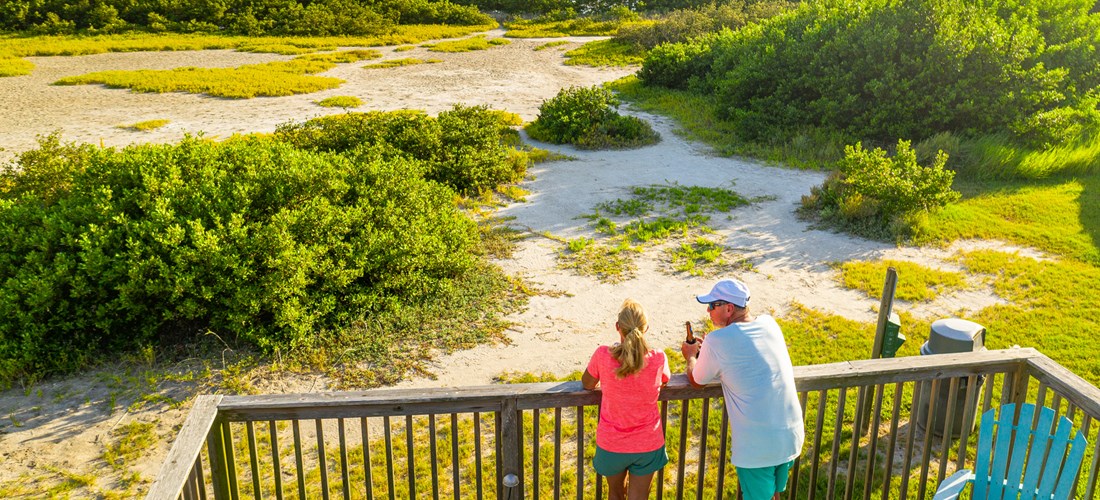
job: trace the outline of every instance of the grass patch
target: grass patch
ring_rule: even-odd
[[[988,333],[985,345],[991,348],[1004,348],[1014,345],[1034,347],[1093,384],[1100,384],[1100,360],[1092,349],[1081,347],[1090,345],[1100,328],[1100,296],[1095,291],[1096,283],[1100,283],[1100,270],[1096,266],[1068,260],[1042,261],[1017,255],[993,251],[978,251],[964,254],[962,262],[972,272],[987,275],[995,292],[1010,304],[990,306],[980,311],[970,319],[986,327]]]
[[[617,41],[611,39],[590,42],[565,53],[566,60],[565,65],[581,65],[597,67],[621,67],[639,65],[643,62],[645,54],[643,50],[638,48],[631,44]]]
[[[149,131],[157,129],[166,125],[171,122],[166,119],[155,119],[153,120],[148,120],[127,125],[120,125],[119,128],[136,131]]]
[[[129,468],[133,463],[144,455],[157,441],[157,437],[155,433],[155,423],[146,423],[134,421],[111,430],[112,441],[107,444],[101,458],[116,470],[124,470]]]
[[[404,45],[393,48],[393,52],[403,52],[413,50],[417,48],[417,46],[415,45]]]
[[[363,66],[364,69],[381,69],[406,66],[422,64],[433,64],[443,62],[439,59],[430,59],[424,60],[416,58],[402,58],[398,59],[393,59],[366,65]]]
[[[169,70],[103,71],[59,79],[55,84],[60,85],[102,84],[112,88],[126,88],[136,92],[160,93],[171,92],[183,92],[230,98],[251,98],[261,96],[284,96],[314,92],[338,87],[344,81],[338,78],[313,76],[338,64],[379,57],[379,52],[372,50],[357,50],[343,52],[303,55],[291,60],[243,66],[235,68],[208,68],[186,67]]]
[[[575,36],[614,36],[625,23],[620,20],[600,20],[584,17],[562,20],[528,19],[518,19],[503,23],[506,30],[505,36],[513,38],[545,38]]]
[[[421,43],[430,40],[460,37],[497,27],[493,25],[467,26],[434,25],[401,25],[392,34],[368,37],[256,37],[195,34],[163,33],[159,34],[139,33],[87,36],[74,35],[19,37],[14,36],[0,37],[0,61],[33,56],[70,56],[117,52],[207,50],[229,49],[250,52],[263,52],[296,55],[344,47],[370,47]],[[0,66],[19,68],[20,73],[0,76],[14,76],[27,73],[34,67],[31,62],[19,59],[23,62],[5,63]]]
[[[573,42],[565,41],[552,41],[554,42],[549,42],[538,46],[533,49],[535,51],[540,51],[552,48],[571,44]]]
[[[664,253],[671,270],[696,275],[707,275],[731,264],[743,269],[751,268],[751,262],[729,260],[726,248],[702,236],[714,232],[708,225],[710,218],[708,213],[727,212],[751,202],[728,189],[670,184],[630,188],[631,197],[598,204],[594,213],[584,215],[592,229],[600,236],[596,239],[583,237],[566,241],[558,256],[560,266],[611,283],[617,283],[633,277],[636,270],[634,256],[646,247],[661,244],[670,240],[679,241],[680,245]]]
[[[667,251],[667,256],[674,271],[688,274],[693,276],[710,277],[736,270],[750,270],[754,267],[751,262],[746,259],[740,259],[732,263],[726,259],[726,248],[718,242],[704,237],[698,237],[691,241],[685,241]]]
[[[20,76],[30,74],[34,68],[34,64],[24,59],[9,57],[0,57],[0,77]]]
[[[497,46],[511,44],[510,40],[499,38],[488,39],[485,35],[478,35],[458,40],[440,42],[421,45],[430,51],[437,52],[452,53],[485,50]]]
[[[895,298],[908,301],[932,301],[940,294],[965,288],[965,281],[962,273],[932,269],[909,261],[882,260],[878,261],[849,261],[840,265],[840,281],[846,287],[862,291],[872,298],[882,298],[882,278],[890,266],[897,270],[899,278],[896,289]]]
[[[573,270],[581,275],[594,277],[598,280],[605,283],[618,283],[631,279],[636,275],[637,265],[632,254],[638,250],[630,246],[624,239],[615,244],[599,243],[589,238],[581,237],[567,242],[564,248],[558,251],[558,264],[560,268]]]
[[[333,96],[315,102],[320,106],[325,107],[356,108],[362,106],[364,103],[360,98],[353,96]]]
[[[924,242],[948,242],[958,239],[997,239],[1035,248],[1097,266],[1100,262],[1100,174],[1067,180],[1055,179],[1044,181],[989,181],[983,182],[965,181],[959,186],[965,197],[961,201],[931,215],[919,239]]]

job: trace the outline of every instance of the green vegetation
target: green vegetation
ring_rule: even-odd
[[[706,237],[698,237],[693,241],[680,243],[680,245],[667,251],[673,270],[695,276],[716,276],[723,273],[728,273],[735,269],[742,270],[752,270],[752,263],[746,259],[741,259],[731,264],[723,257],[726,249],[720,243]]]
[[[637,269],[637,265],[632,254],[639,252],[623,239],[614,244],[598,242],[583,236],[566,242],[566,247],[558,251],[558,265],[564,269],[570,269],[581,275],[593,277],[604,283],[618,283],[633,278]]]
[[[630,188],[632,197],[626,200],[619,199],[598,205],[595,213],[584,216],[601,236],[598,240],[584,237],[562,242],[566,245],[558,252],[559,265],[583,275],[592,276],[603,282],[615,283],[632,278],[637,267],[633,257],[646,246],[659,245],[671,240],[680,244],[665,252],[671,270],[696,275],[706,275],[730,264],[727,258],[727,249],[702,236],[713,232],[707,225],[709,218],[708,213],[727,212],[750,202],[730,190],[695,186],[688,187],[673,184]],[[742,259],[734,262],[737,267],[744,269],[752,267],[750,263]]]
[[[442,62],[440,59],[429,59],[425,60],[414,58],[402,58],[398,59],[393,59],[371,64],[365,65],[362,68],[369,69],[382,69],[421,64],[432,64]]]
[[[533,50],[537,51],[546,50],[546,49],[568,45],[572,42],[566,41],[554,41],[552,42],[548,42],[538,46]]]
[[[585,149],[633,148],[659,142],[659,135],[644,121],[639,118],[621,115],[615,110],[619,103],[610,91],[597,86],[589,87],[570,87],[562,90],[554,97],[545,101],[540,105],[538,118],[527,126],[526,130],[533,139],[556,144],[570,144]]]
[[[156,119],[152,120],[148,120],[127,125],[120,125],[119,128],[121,128],[136,131],[148,131],[157,129],[166,125],[171,122],[166,119]]]
[[[315,102],[320,106],[325,107],[356,108],[362,106],[363,102],[360,98],[353,96],[333,96]]]
[[[636,21],[637,16],[625,10],[625,20],[614,16],[606,16],[602,19],[589,17],[576,17],[575,12],[567,11],[551,13],[534,19],[516,19],[503,23],[506,30],[506,36],[514,38],[537,38],[579,36],[612,36],[623,26]]]
[[[889,229],[887,235],[906,237],[920,230],[928,214],[958,200],[961,194],[951,189],[954,172],[944,168],[948,157],[942,151],[938,152],[932,164],[926,167],[917,164],[916,154],[907,141],[899,140],[894,157],[888,157],[884,150],[877,148],[873,151],[864,150],[860,143],[846,147],[844,159],[839,163],[839,170],[827,179],[824,184],[811,190],[811,194],[802,198],[802,210],[826,223],[849,230],[854,233],[883,238],[882,229]]]
[[[1100,81],[1094,69],[1095,36],[1100,19],[1087,16],[1092,4],[1076,0],[1036,3],[1024,0],[1011,5],[942,3],[919,0],[831,0],[801,4],[787,15],[776,16],[736,31],[726,31],[652,51],[638,77],[648,83],[713,94],[722,118],[735,123],[740,136],[751,141],[790,136],[801,128],[824,126],[852,137],[892,142],[900,138],[919,141],[937,133],[1009,133],[1025,144],[1036,145],[1077,140],[1100,122],[1094,92]]]
[[[941,294],[958,290],[966,286],[962,273],[932,269],[907,261],[883,260],[870,262],[866,261],[850,261],[839,265],[841,273],[840,279],[843,285],[849,288],[859,290],[876,299],[881,297],[883,279],[889,266],[897,270],[899,278],[895,293],[895,299],[910,301],[931,301]]]
[[[102,355],[187,342],[209,330],[235,345],[307,357],[322,351],[332,365],[350,359],[388,359],[367,377],[377,385],[423,361],[407,346],[426,343],[445,350],[492,339],[503,327],[498,315],[513,301],[489,299],[509,292],[508,280],[477,257],[481,243],[477,225],[456,206],[456,193],[477,193],[523,177],[528,157],[504,145],[516,134],[496,113],[480,108],[457,108],[433,118],[410,112],[347,114],[281,127],[274,136],[237,138],[220,144],[189,137],[179,144],[133,146],[120,150],[61,143],[56,135],[43,139],[39,149],[25,152],[0,177],[0,235],[9,251],[1,262],[0,381],[31,380],[88,366]],[[404,340],[399,353],[389,338],[408,325],[419,325]],[[449,331],[444,341],[433,339],[435,331]],[[440,304],[463,311],[440,314]]]
[[[637,65],[642,63],[645,54],[633,46],[612,39],[590,42],[576,49],[571,50],[565,53],[567,65],[583,65],[597,67],[606,67],[610,66],[619,67]]]
[[[155,433],[155,423],[133,421],[112,430],[112,441],[108,443],[101,458],[113,468],[124,470],[130,466],[153,446],[157,440]]]
[[[159,93],[180,91],[229,98],[251,98],[259,96],[283,96],[313,92],[337,87],[344,80],[328,77],[311,76],[332,68],[337,64],[381,57],[379,52],[372,50],[353,50],[333,53],[308,54],[286,61],[241,66],[236,68],[205,68],[187,67],[167,70],[105,71],[59,79],[56,85],[103,84],[112,88],[127,88],[133,91]]]
[[[5,61],[0,67],[17,68],[21,74],[29,73],[34,66],[29,62],[18,58],[33,56],[50,56],[83,55],[113,52],[233,49],[248,52],[267,52],[288,55],[298,55],[320,51],[334,50],[341,46],[380,46],[407,43],[418,43],[428,40],[463,36],[495,26],[491,25],[471,26],[418,25],[399,26],[392,33],[370,37],[259,37],[189,34],[133,34],[78,36],[70,35],[15,37],[0,37],[0,61]]]
[[[391,33],[398,23],[411,24],[496,25],[492,18],[473,7],[459,5],[446,1],[413,0],[365,2],[334,0],[304,1],[292,0],[221,0],[182,5],[155,1],[107,0],[75,3],[59,0],[0,0],[0,31],[28,31],[35,34],[116,33],[129,31],[152,32],[224,32],[246,36],[279,35],[322,36],[335,35],[370,36]]]
[[[490,39],[483,35],[477,35],[464,39],[425,44],[421,46],[428,48],[429,51],[450,53],[474,51],[479,50],[485,50],[495,46],[506,45],[511,43],[511,41],[503,38],[496,38]]]
[[[0,57],[0,77],[5,77],[25,75],[30,74],[33,70],[34,66],[31,62],[21,59],[9,57]]]
[[[791,9],[798,4],[787,0],[764,0],[741,2],[713,2],[707,3],[689,2],[649,23],[633,23],[622,26],[614,36],[614,40],[648,50],[665,43],[673,43],[686,42],[693,38],[718,32],[724,29],[736,30],[750,23],[755,23]]]

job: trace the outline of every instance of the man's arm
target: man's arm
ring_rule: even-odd
[[[691,343],[683,342],[682,344],[681,351],[685,359],[686,368],[685,373],[690,384],[695,387],[704,387],[704,385],[700,384],[696,381],[693,373],[697,360],[698,353],[701,347],[701,342]]]

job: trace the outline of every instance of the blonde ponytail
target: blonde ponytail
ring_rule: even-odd
[[[623,304],[618,317],[617,325],[622,336],[622,341],[619,345],[613,346],[610,350],[611,355],[620,362],[620,367],[616,371],[616,377],[622,378],[638,372],[644,367],[646,354],[651,350],[644,338],[644,334],[648,327],[647,317],[641,305],[631,299],[626,299]]]

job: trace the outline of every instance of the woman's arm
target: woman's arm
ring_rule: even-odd
[[[591,375],[586,368],[583,372],[581,381],[584,389],[588,390],[592,390],[596,388],[599,382],[599,379]]]

